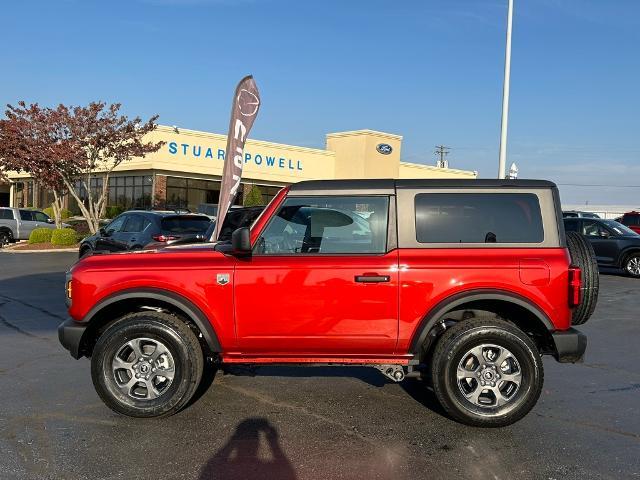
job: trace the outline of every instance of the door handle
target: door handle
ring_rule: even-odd
[[[381,283],[390,281],[390,276],[386,275],[372,275],[367,274],[363,275],[359,275],[355,276],[355,282],[364,283]]]

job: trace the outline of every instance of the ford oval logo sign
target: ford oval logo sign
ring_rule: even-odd
[[[393,150],[391,146],[387,144],[381,143],[376,146],[376,150],[380,153],[384,155],[386,155],[391,154]]]

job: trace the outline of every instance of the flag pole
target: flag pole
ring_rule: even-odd
[[[512,21],[513,19],[513,0],[508,0],[507,33],[506,39],[505,60],[502,111],[501,129],[499,159],[499,169],[498,178],[504,179],[506,175],[506,160],[507,138],[509,106],[510,84],[511,56]]]

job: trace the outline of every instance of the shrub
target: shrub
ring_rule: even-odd
[[[77,242],[76,231],[70,228],[65,228],[61,229],[56,229],[52,231],[51,242],[53,245],[64,246],[75,245]]]
[[[60,213],[61,215],[61,219],[64,220],[68,219],[72,216],[72,212],[70,210],[66,209],[61,209]],[[54,218],[54,214],[53,209],[52,207],[48,207],[43,210],[43,212],[51,218]]]
[[[244,206],[250,207],[253,206],[260,206],[264,205],[264,201],[261,189],[256,185],[254,185],[244,199]]]
[[[124,207],[120,206],[107,206],[106,210],[105,211],[105,218],[112,219],[116,217],[125,211]]]
[[[28,240],[28,244],[34,244],[47,243],[51,242],[53,230],[48,228],[35,228],[31,233]]]

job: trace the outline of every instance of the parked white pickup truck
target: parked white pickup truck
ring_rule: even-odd
[[[53,220],[49,216],[42,212],[34,210],[13,208],[0,207],[0,248],[11,242],[19,240],[27,240],[34,229],[39,228],[47,228],[54,229],[55,225]]]

